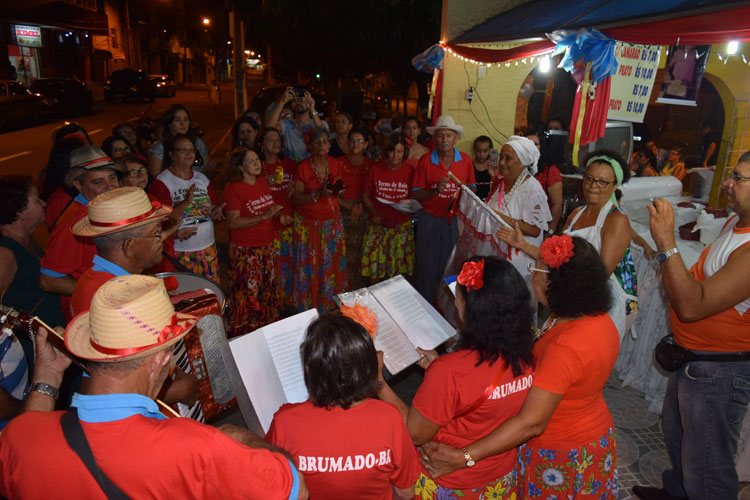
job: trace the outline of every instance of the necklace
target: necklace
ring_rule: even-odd
[[[557,324],[558,318],[554,316],[548,324],[541,329],[535,329],[534,338],[535,342],[539,340],[552,328]]]
[[[527,177],[530,175],[527,169],[524,169],[515,180],[513,185],[510,190],[506,195],[504,192],[504,181],[498,191],[498,211],[501,211],[502,209],[520,187]]]
[[[327,164],[326,166],[325,176],[326,177],[322,178],[318,170],[318,168],[311,159],[311,165],[316,178],[321,186],[321,189],[325,189],[326,187],[329,175],[329,169]]]

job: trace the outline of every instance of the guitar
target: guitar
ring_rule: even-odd
[[[85,361],[69,352],[65,345],[63,336],[53,328],[49,326],[36,316],[30,316],[11,307],[5,306],[0,304],[0,329],[2,336],[7,336],[14,335],[29,339],[36,349],[36,335],[40,328],[44,328],[49,332],[47,340],[53,347],[66,356],[71,359],[72,363],[76,365],[88,374]],[[170,406],[160,400],[156,399],[156,402],[162,414],[169,418],[181,417]]]

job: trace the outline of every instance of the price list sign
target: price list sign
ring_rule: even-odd
[[[615,54],[618,64],[617,72],[611,78],[610,99],[608,109],[608,120],[618,120],[642,123],[654,85],[661,52],[661,46],[635,45],[618,42],[615,48]]]

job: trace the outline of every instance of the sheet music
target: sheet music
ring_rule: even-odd
[[[353,292],[349,292],[338,295],[339,302],[351,307],[357,302],[367,307],[374,312],[378,319],[378,328],[374,341],[375,348],[384,352],[384,363],[390,374],[395,374],[419,360],[420,357],[415,348],[408,339],[402,330],[375,298],[366,288]]]
[[[455,334],[455,330],[408,282],[400,275],[368,288],[373,295],[401,328],[414,346],[424,349],[433,349]]]
[[[266,340],[267,345],[283,387],[288,402],[293,403],[303,402],[309,397],[304,381],[304,376],[300,348],[308,326],[318,315],[316,310],[312,309],[266,326],[261,329]]]

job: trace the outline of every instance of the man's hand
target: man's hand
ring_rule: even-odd
[[[445,177],[441,178],[440,178],[436,186],[436,190],[438,193],[442,193],[445,189],[449,181],[449,178]]]
[[[423,465],[427,470],[432,478],[437,478],[460,469],[466,467],[466,461],[464,457],[463,451],[444,444],[431,441],[421,446],[421,454],[420,459]]]
[[[175,238],[182,241],[190,238],[196,234],[199,228],[192,226],[194,227],[187,227],[179,229],[175,232]]]
[[[34,382],[46,383],[58,388],[62,380],[63,373],[71,365],[71,359],[54,347],[48,340],[48,335],[54,335],[41,326],[36,334],[36,344],[35,365]],[[56,330],[61,336],[63,333],[63,329],[57,326]]]
[[[315,111],[315,101],[310,92],[306,91],[305,90],[303,98],[302,96],[303,103],[307,106],[308,110],[311,114],[316,112]]]
[[[660,198],[655,200],[652,205],[647,206],[650,216],[650,232],[657,246],[657,251],[664,251],[675,247],[676,243],[674,233],[674,214],[672,206],[669,202],[664,199]]]
[[[293,91],[293,87],[289,86],[290,87],[287,87],[283,94],[282,93],[280,104],[282,107],[296,97]]]
[[[178,402],[191,407],[198,399],[199,395],[198,384],[198,380],[196,376],[185,372],[179,369],[176,369],[174,378],[164,392],[163,398],[165,403],[170,404]]]

